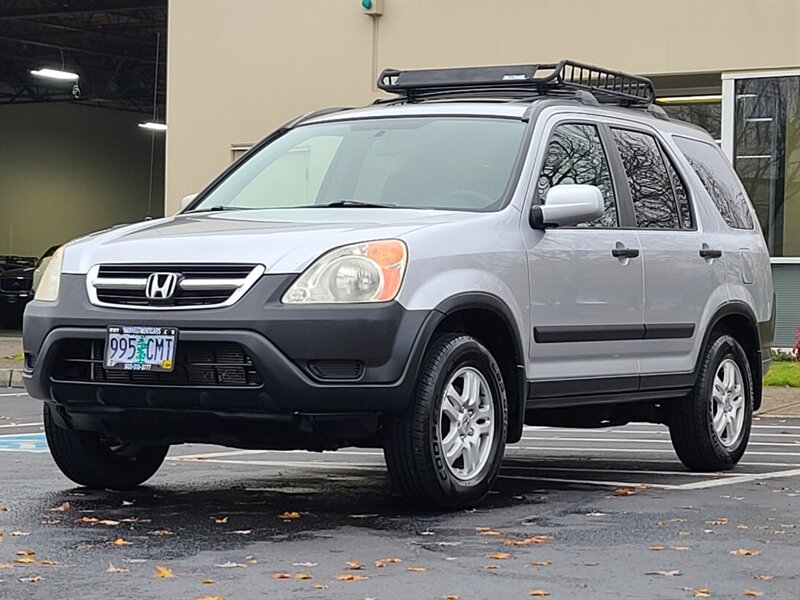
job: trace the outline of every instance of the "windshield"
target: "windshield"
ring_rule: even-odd
[[[526,125],[518,120],[491,118],[427,118],[378,119],[327,123],[297,127],[244,159],[240,165],[191,210],[260,209],[304,207],[377,205],[387,207],[488,211],[501,209]]]

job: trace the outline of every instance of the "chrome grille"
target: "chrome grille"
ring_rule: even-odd
[[[87,276],[87,289],[91,304],[121,308],[165,310],[211,308],[230,305],[238,301],[264,272],[264,267],[260,265],[228,264],[192,264],[162,265],[158,264],[138,265],[119,264],[115,265],[100,265],[92,268]],[[167,298],[149,298],[146,292],[148,278],[155,273],[175,273],[178,279],[174,294]]]

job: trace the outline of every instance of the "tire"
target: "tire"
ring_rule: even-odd
[[[169,447],[165,445],[142,445],[130,443],[122,443],[106,439],[99,433],[67,429],[58,425],[52,414],[50,405],[45,404],[43,414],[46,437],[51,454],[56,464],[64,475],[81,486],[98,489],[127,490],[137,487],[153,476],[162,464]]]
[[[384,452],[391,481],[395,489],[409,502],[423,508],[459,509],[474,506],[488,494],[498,474],[504,454],[507,429],[507,402],[504,382],[498,365],[492,355],[480,342],[468,335],[446,334],[435,339],[423,358],[412,405],[406,412],[392,417],[384,427]],[[452,451],[451,459],[445,456],[446,448]]]
[[[753,407],[753,376],[747,357],[741,346],[731,335],[717,334],[711,336],[702,357],[697,380],[692,393],[674,407],[669,426],[673,446],[681,462],[690,469],[697,471],[713,471],[730,469],[736,465],[746,450],[752,425]],[[725,378],[730,376],[730,382]]]

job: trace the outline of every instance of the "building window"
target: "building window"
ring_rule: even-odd
[[[735,81],[735,93],[733,139],[733,164],[755,208],[772,257],[800,257],[800,152],[800,76],[739,79]]]
[[[699,101],[691,97],[679,98],[665,98],[659,99],[659,104],[666,112],[670,118],[691,123],[704,129],[719,143],[721,139],[721,102],[720,98],[698,96]]]

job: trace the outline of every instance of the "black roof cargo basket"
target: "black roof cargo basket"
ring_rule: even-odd
[[[404,97],[407,102],[417,102],[425,100],[482,97],[513,99],[524,99],[538,96],[580,92],[590,92],[599,102],[617,104],[623,106],[649,106],[655,99],[655,91],[651,81],[644,77],[568,60],[563,60],[558,63],[418,70],[406,70],[386,69],[380,75],[377,86],[384,91]]]

